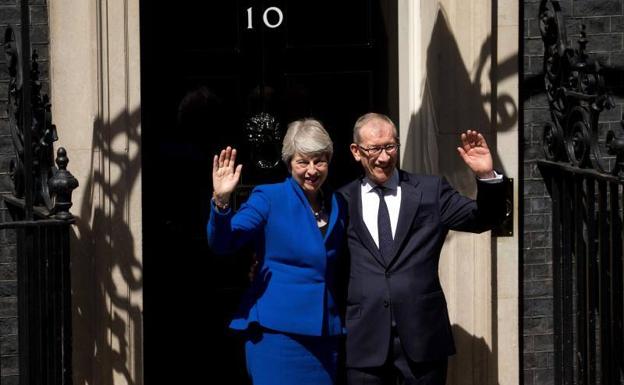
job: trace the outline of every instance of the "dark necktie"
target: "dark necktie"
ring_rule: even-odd
[[[380,199],[377,220],[378,220],[378,233],[379,249],[386,263],[389,264],[392,258],[393,240],[390,218],[388,208],[384,198],[385,191],[388,190],[383,186],[377,186],[373,189],[379,196]]]

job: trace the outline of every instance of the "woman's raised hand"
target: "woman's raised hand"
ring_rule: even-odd
[[[221,150],[220,154],[213,157],[213,169],[212,174],[214,197],[217,202],[226,204],[229,200],[231,194],[239,182],[242,168],[242,163],[235,167],[235,163],[237,151],[229,146],[225,149]]]

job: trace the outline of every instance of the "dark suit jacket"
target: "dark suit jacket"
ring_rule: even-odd
[[[441,177],[416,175],[399,170],[399,181],[401,188],[401,205],[395,237],[393,257],[387,267],[362,218],[361,180],[356,180],[345,186],[339,191],[348,203],[349,221],[347,233],[350,258],[348,290],[346,310],[346,362],[348,367],[373,367],[383,365],[389,348],[392,318],[395,323],[400,339],[409,358],[418,362],[442,359],[455,353],[455,349],[444,295],[439,281],[438,267],[441,248],[449,230],[480,232],[487,230],[504,218],[505,212],[504,183],[490,184],[478,181],[478,196],[476,201],[462,196]]]

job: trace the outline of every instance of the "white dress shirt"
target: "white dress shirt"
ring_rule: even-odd
[[[362,211],[363,220],[377,247],[379,247],[378,224],[377,218],[380,200],[378,194],[373,189],[377,186],[367,177],[362,179],[361,185]],[[388,208],[393,239],[395,237],[401,202],[401,187],[399,183],[399,177],[398,170],[396,168],[390,178],[383,186],[388,190],[385,195],[384,199]],[[495,176],[492,178],[479,178],[480,181],[488,183],[498,183],[502,181],[503,176],[494,171]]]
[[[378,226],[378,222],[377,218],[380,200],[378,194],[373,190],[377,185],[365,177],[362,181],[361,186],[362,208],[362,214],[364,222],[376,245],[379,247]],[[398,170],[395,169],[391,177],[383,185],[387,190],[384,199],[388,208],[393,239],[395,236],[400,208],[401,198],[401,188],[399,184],[399,179]]]

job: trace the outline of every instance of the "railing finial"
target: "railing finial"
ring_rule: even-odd
[[[61,146],[57,151],[56,163],[59,168],[49,180],[48,184],[54,205],[51,213],[56,219],[67,220],[73,219],[73,215],[69,211],[72,205],[71,196],[74,189],[78,187],[79,184],[77,180],[66,168],[69,161],[66,150]]]

